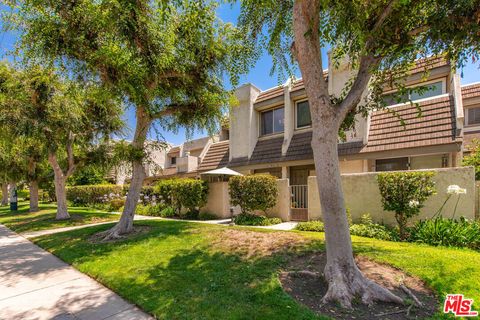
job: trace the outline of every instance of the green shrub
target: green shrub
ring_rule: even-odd
[[[180,216],[182,219],[193,220],[199,220],[199,211],[197,210],[189,210],[185,212]]]
[[[431,171],[423,172],[394,172],[378,173],[377,180],[382,200],[383,209],[387,211],[393,211],[399,227],[400,233],[400,237],[402,240],[406,239],[406,227],[408,219],[418,214],[427,198],[435,193],[435,185],[432,179],[435,173]]]
[[[86,185],[84,186],[75,186],[67,187],[67,199],[76,205],[89,205],[97,203],[105,203],[110,201],[110,200],[122,197],[125,195],[124,191],[123,186],[115,185]]]
[[[238,225],[260,226],[267,226],[282,223],[282,220],[279,218],[270,218],[263,216],[253,214],[245,213],[241,213],[233,218],[233,222]]]
[[[120,208],[124,207],[125,203],[125,199],[119,198],[115,199],[110,200],[109,204],[111,209],[111,211],[119,211]]]
[[[240,205],[243,214],[250,213],[256,210],[260,210],[264,212],[268,209],[273,207],[276,203],[278,194],[278,189],[276,181],[276,178],[270,175],[260,174],[261,175],[238,176],[231,177],[229,181],[229,191],[231,203],[233,206]]]
[[[174,217],[176,213],[174,208],[170,206],[168,206],[166,207],[160,211],[160,216],[165,218],[169,218]]]
[[[207,200],[208,190],[208,186],[205,181],[189,178],[183,178],[179,179],[168,179],[159,181],[153,189],[153,192],[162,200],[165,205],[175,208],[178,216],[180,216],[183,208],[192,213],[191,216],[198,215],[198,210],[203,206],[204,206]]]
[[[475,169],[475,180],[480,180],[480,141],[477,139],[472,139],[472,145],[468,147],[470,152],[469,154],[464,156],[463,159],[463,166],[473,166]]]
[[[156,184],[153,188],[155,194],[159,196],[160,200],[163,201],[164,204],[168,206],[172,206],[173,205],[172,198],[172,192],[177,179],[164,179],[166,180],[161,180],[156,183]]]
[[[27,189],[18,189],[17,192],[17,197],[18,199],[29,200],[30,194],[29,190]]]
[[[200,212],[198,218],[200,220],[214,220],[219,218],[214,214],[209,212]]]
[[[413,227],[409,229],[410,234],[408,240],[412,242],[418,242],[436,246],[440,245],[443,246],[466,247],[476,250],[480,250],[480,221],[470,221],[464,218],[460,218],[459,220],[438,217],[432,220],[417,221]]]
[[[390,241],[397,241],[398,237],[394,231],[386,226],[373,223],[368,224],[353,224],[350,228],[350,234],[353,235]]]
[[[135,209],[135,214],[142,215],[148,215],[149,213],[149,207],[148,205],[144,205],[140,203],[138,203]]]
[[[324,232],[324,226],[323,222],[319,221],[310,221],[306,222],[299,222],[295,228],[296,230],[305,231]]]
[[[198,212],[200,208],[206,204],[208,192],[208,186],[206,181],[187,178],[183,179],[177,179],[173,186],[172,195],[173,201],[178,209],[179,216],[182,208],[187,209],[187,212],[192,214],[192,216],[196,215],[198,218]]]

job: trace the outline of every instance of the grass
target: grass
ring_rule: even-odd
[[[242,233],[253,229],[173,221],[143,221],[136,224],[147,226],[149,231],[116,243],[93,243],[88,240],[90,235],[109,227],[104,225],[34,239],[36,243],[112,289],[128,300],[160,319],[323,319],[290,298],[281,288],[277,275],[287,261],[286,252],[278,252],[271,255],[247,255],[235,249],[237,239],[233,239],[234,247],[222,247],[225,237],[225,230],[237,230]],[[352,237],[356,253],[390,264],[424,280],[442,297],[447,293],[461,293],[480,302],[480,253],[466,249],[453,249],[406,243],[398,243],[358,237]],[[287,233],[311,239],[311,244],[296,249],[297,251],[324,250],[322,233],[316,233],[295,231]],[[260,233],[276,232],[254,229]],[[440,313],[434,319],[443,317]],[[242,246],[239,238],[238,247]]]
[[[17,233],[21,233],[42,230],[81,225],[99,222],[110,221],[115,221],[120,218],[107,212],[103,212],[95,209],[80,207],[69,207],[69,213],[72,219],[64,220],[55,220],[56,207],[54,204],[40,203],[40,211],[35,213],[29,213],[29,202],[19,202],[18,210],[14,212],[10,211],[9,207],[0,207],[0,223],[8,227]]]

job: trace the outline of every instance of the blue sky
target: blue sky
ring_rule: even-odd
[[[279,84],[279,79],[277,74],[270,75],[270,71],[272,67],[272,62],[271,58],[268,54],[264,53],[256,64],[248,74],[242,76],[240,83],[252,83],[262,90],[265,90]],[[222,21],[236,23],[240,11],[239,4],[232,5],[228,4],[224,4],[219,7],[217,12]],[[474,82],[480,82],[480,73],[479,64],[468,64],[464,69],[460,71],[462,77],[461,81],[463,85]],[[3,58],[11,59],[7,54],[13,47],[16,39],[15,34],[3,32],[0,35],[0,53]],[[180,130],[177,134],[165,131],[159,132],[167,141],[176,145],[182,143],[186,138],[184,130]],[[135,118],[133,110],[128,110],[125,114],[125,119],[130,129],[126,134],[131,137],[135,124]],[[196,132],[193,138],[199,137],[207,135],[207,132]],[[157,136],[152,131],[151,138]],[[327,62],[324,56],[324,64]]]

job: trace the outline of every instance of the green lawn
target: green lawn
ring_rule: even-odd
[[[132,302],[161,319],[321,319],[283,292],[277,277],[279,271],[286,262],[286,252],[269,255],[248,255],[237,247],[242,248],[242,233],[250,232],[246,229],[172,221],[143,221],[136,224],[151,227],[148,231],[121,242],[97,244],[89,240],[90,235],[109,226],[100,226],[37,238],[35,242],[83,272],[98,280]],[[462,293],[480,302],[480,253],[468,250],[438,248],[422,245],[389,242],[353,237],[355,251],[378,261],[389,263],[423,279],[441,295],[448,293]],[[311,244],[300,247],[295,251],[314,250],[323,250],[323,233],[293,232],[288,235],[298,235],[314,240]],[[229,239],[230,246],[223,245],[228,237],[227,230],[238,230],[234,239]],[[246,245],[257,250],[257,243],[252,241]],[[260,233],[275,232],[256,230]]]
[[[40,211],[35,213],[29,213],[29,206],[28,202],[19,202],[18,211],[14,212],[10,211],[9,206],[0,207],[0,222],[14,231],[18,233],[57,228],[87,224],[106,221],[116,221],[120,217],[107,212],[103,212],[95,209],[80,207],[69,207],[69,212],[72,219],[56,221],[55,218],[56,206],[53,204],[40,203]]]

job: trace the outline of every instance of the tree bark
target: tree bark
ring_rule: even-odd
[[[1,206],[7,206],[9,202],[9,196],[8,185],[9,184],[5,183],[1,185],[2,191],[2,195]]]
[[[132,177],[128,193],[123,212],[119,221],[114,227],[109,230],[105,231],[103,235],[105,240],[121,238],[124,235],[132,232],[135,212],[144,180],[146,175],[142,156],[132,160]],[[131,146],[136,150],[143,152],[147,134],[152,121],[145,109],[141,107],[137,107],[136,118],[136,128],[134,138],[132,141]]]
[[[57,203],[57,207],[56,220],[64,220],[70,218],[67,207],[66,192],[66,181],[68,177],[59,166],[55,153],[49,153],[48,160],[53,169],[54,173],[54,181],[55,191]]]
[[[293,13],[293,28],[295,41],[292,46],[292,52],[299,64],[309,101],[312,123],[312,146],[319,193],[325,229],[325,235],[327,262],[324,271],[324,277],[328,284],[328,290],[322,302],[339,302],[343,307],[351,308],[353,299],[358,296],[364,304],[370,304],[375,300],[394,302],[402,304],[403,301],[388,290],[365,278],[356,265],[354,258],[342,188],[338,157],[338,131],[348,109],[357,104],[369,78],[357,78],[353,87],[356,91],[347,95],[350,105],[340,107],[332,104],[327,83],[323,77],[323,72],[320,43],[318,33],[320,4],[318,0],[304,1],[298,0],[294,2]],[[368,65],[363,65],[361,77],[370,76],[363,69],[368,70]]]
[[[29,211],[32,212],[38,212],[39,210],[39,194],[38,181],[34,180],[30,182],[29,191],[30,189],[30,207]]]

